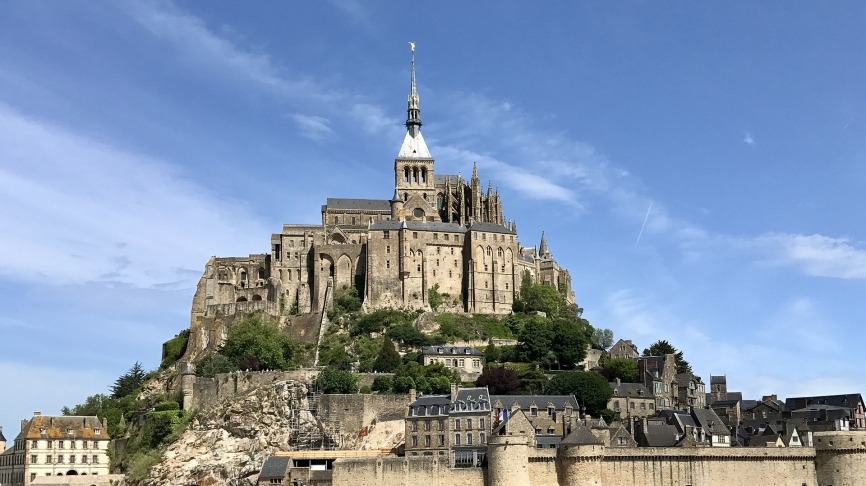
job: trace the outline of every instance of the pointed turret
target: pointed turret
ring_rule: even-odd
[[[408,98],[408,103],[406,127],[410,131],[417,131],[422,124],[420,116],[420,103],[416,85],[415,66],[414,58],[415,46],[414,42],[410,42],[412,54],[411,59],[410,92]]]
[[[549,252],[548,246],[544,232],[542,232],[540,244],[539,249],[539,255],[543,258],[549,258],[550,255]]]

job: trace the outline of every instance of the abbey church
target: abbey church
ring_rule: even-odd
[[[542,233],[539,246],[521,247],[516,224],[503,218],[503,203],[497,190],[483,189],[475,166],[468,181],[457,175],[437,175],[434,160],[422,136],[420,104],[416,87],[413,51],[405,136],[394,163],[394,191],[391,199],[362,199],[328,198],[321,210],[321,224],[286,224],[271,239],[269,252],[241,257],[211,257],[196,290],[192,310],[193,330],[197,319],[240,311],[262,310],[272,315],[299,314],[324,314],[335,297],[355,287],[366,309],[392,308],[429,309],[429,294],[433,288],[444,298],[443,308],[455,312],[509,314],[525,275],[537,282],[553,286],[573,301],[570,276],[552,257]]]

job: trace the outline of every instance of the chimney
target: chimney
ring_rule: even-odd
[[[102,425],[103,429],[108,430],[107,420],[108,419],[104,417],[102,420]],[[414,388],[413,390],[410,390],[410,394],[414,392]],[[413,395],[410,395],[410,399],[411,397]]]
[[[417,392],[415,388],[411,388],[409,391],[409,402],[410,404],[416,401],[417,396]]]
[[[39,411],[34,411],[33,414],[33,416],[41,416],[41,412]]]
[[[450,397],[452,402],[457,400],[458,390],[459,390],[458,385],[457,383],[452,383],[451,386],[451,397]]]
[[[615,380],[615,382],[617,386],[621,385],[621,379],[618,377],[616,377]]]

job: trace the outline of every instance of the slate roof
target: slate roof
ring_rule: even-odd
[[[561,442],[562,445],[604,445],[604,442],[593,434],[589,428],[579,423],[577,426],[573,428],[571,433],[564,438]]]
[[[370,230],[398,230],[402,228],[404,224],[407,229],[415,231],[431,231],[455,233],[464,233],[467,231],[465,227],[455,223],[432,222],[412,221],[401,222],[403,221],[386,220],[388,221],[379,221],[375,222],[370,225]]]
[[[451,184],[456,185],[463,178],[458,175],[434,175],[434,185],[445,185],[446,181],[450,180]]]
[[[492,223],[480,222],[476,222],[471,225],[469,229],[472,231],[477,231],[499,233],[512,234],[516,232],[502,225]]]
[[[36,415],[29,421],[15,439],[63,439],[70,438],[94,440],[110,440],[108,432],[97,416],[56,416]],[[99,430],[99,434],[96,434],[95,430]]]
[[[428,395],[419,397],[409,405],[409,417],[430,416],[447,416],[451,406],[451,401],[449,395]]]
[[[389,200],[371,199],[360,199],[338,198],[327,198],[327,203],[323,205],[323,209],[344,210],[361,210],[384,211],[390,212],[391,208],[391,204]]]
[[[756,400],[742,400],[741,403],[741,410],[745,411],[752,410],[759,402]]]
[[[260,483],[262,480],[279,479],[283,479],[290,464],[290,457],[284,456],[270,456],[265,461],[258,476]]]
[[[736,405],[736,404],[741,401],[737,399],[729,399],[725,400],[717,400],[711,405],[714,407],[732,407]]]
[[[426,346],[422,347],[422,356],[484,356],[484,353],[473,347],[469,346],[453,346],[444,345],[440,346]]]
[[[626,383],[608,382],[614,394],[612,398],[624,397],[653,398],[653,394],[641,383]]]
[[[799,397],[789,398],[785,400],[785,407],[790,410],[800,409],[813,405],[825,405],[849,408],[856,408],[858,404],[863,401],[860,393],[849,394],[822,396]]]
[[[691,413],[697,424],[699,426],[703,428],[705,432],[709,432],[713,435],[721,436],[726,435],[730,435],[730,431],[719,416],[712,409],[693,409]]]
[[[451,397],[450,412],[452,414],[468,413],[491,412],[491,404],[489,392],[487,387],[475,387],[473,388],[459,388],[456,397]]]
[[[726,384],[726,375],[722,375],[718,376],[711,375],[710,378],[710,383],[711,385],[722,384]]]
[[[676,445],[678,432],[676,426],[667,423],[663,420],[659,419],[649,419],[646,421],[647,427],[643,429],[641,436],[641,445],[648,447],[672,447]]]
[[[491,395],[490,398],[492,404],[502,403],[502,408],[511,409],[516,402],[521,410],[529,411],[534,403],[539,410],[546,410],[549,404],[553,404],[555,410],[564,410],[568,404],[573,410],[578,411],[578,403],[574,395]]]
[[[2,432],[2,427],[0,427],[0,441],[6,442],[6,439]]]

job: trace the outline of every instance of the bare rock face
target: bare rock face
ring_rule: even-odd
[[[196,483],[202,486],[222,484],[243,485],[254,485],[264,460],[274,452],[291,450],[293,442],[299,437],[321,435],[325,434],[323,427],[310,411],[306,385],[300,382],[282,381],[270,386],[257,389],[244,396],[201,413],[194,418],[188,430],[173,444],[169,446],[161,463],[152,468],[146,485],[160,485]]]

